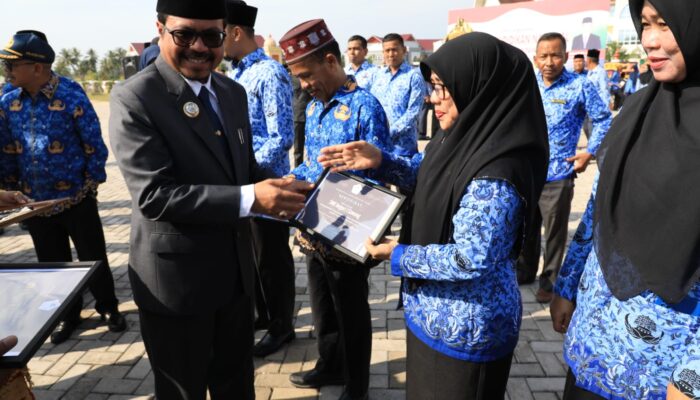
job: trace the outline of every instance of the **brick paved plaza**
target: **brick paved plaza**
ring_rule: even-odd
[[[29,364],[37,399],[88,399],[92,400],[143,399],[151,398],[153,393],[153,378],[139,331],[137,307],[133,301],[127,274],[129,240],[130,198],[114,158],[110,155],[107,165],[108,180],[99,190],[100,211],[107,241],[107,248],[121,311],[125,313],[130,325],[125,332],[111,333],[99,319],[88,294],[82,316],[85,320],[68,341],[57,346],[46,342]],[[507,391],[510,400],[560,400],[566,371],[562,357],[562,335],[552,331],[548,309],[534,301],[535,284],[521,287],[524,309],[520,340],[516,349]],[[370,272],[370,301],[372,308],[373,338],[371,368],[370,399],[403,399],[405,382],[405,332],[402,312],[395,311],[400,281],[390,275],[388,266],[381,265]],[[313,368],[317,354],[312,336],[312,322],[307,285],[306,269],[299,251],[295,248],[296,274],[296,342],[264,359],[255,359],[256,375],[255,382],[257,399],[337,399],[342,387],[325,387],[321,390],[293,388],[287,377],[290,373]],[[36,260],[29,234],[13,225],[0,238],[1,262],[31,262]],[[569,227],[570,236],[574,233],[589,196],[595,165],[578,178]],[[108,102],[96,102],[95,106],[101,119],[104,136],[107,142]]]

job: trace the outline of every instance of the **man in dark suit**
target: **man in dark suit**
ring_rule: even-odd
[[[601,49],[601,40],[599,36],[592,33],[593,29],[592,25],[593,21],[591,17],[585,17],[582,21],[582,34],[574,37],[571,50],[575,51],[593,49]]]
[[[110,137],[113,150],[131,195],[133,204],[129,274],[135,300],[139,308],[142,337],[154,372],[156,396],[160,399],[205,399],[207,388],[212,399],[254,399],[252,351],[253,339],[252,297],[254,289],[253,258],[248,221],[242,218],[252,213],[263,213],[285,218],[301,210],[309,184],[288,179],[262,180],[269,174],[257,166],[253,153],[245,90],[223,75],[212,73],[223,57],[225,0],[159,0],[157,6],[161,53],[155,63],[116,88],[111,97]]]

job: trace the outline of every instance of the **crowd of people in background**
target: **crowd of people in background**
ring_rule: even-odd
[[[340,400],[369,398],[372,333],[368,280],[371,269],[387,260],[394,276],[401,278],[401,300],[407,331],[407,399],[503,399],[523,315],[519,284],[537,283],[536,301],[551,305],[553,329],[566,335],[563,354],[568,367],[564,399],[700,398],[700,343],[699,230],[697,226],[697,136],[700,33],[698,0],[629,0],[632,17],[648,59],[639,63],[602,64],[601,48],[569,56],[566,37],[554,31],[540,36],[531,61],[522,51],[490,35],[477,32],[458,32],[416,68],[408,62],[403,36],[391,32],[382,37],[383,65],[368,62],[367,39],[357,34],[340,43],[322,18],[295,25],[280,40],[284,65],[267,56],[254,40],[258,9],[241,0],[157,0],[157,36],[142,56],[138,73],[115,87],[110,98],[109,142],[132,199],[129,278],[159,399],[253,399],[253,358],[270,355],[294,340],[295,272],[287,220],[303,208],[308,193],[325,170],[344,171],[396,188],[408,198],[402,213],[400,236],[365,243],[371,258],[361,263],[306,232],[294,230],[294,241],[304,252],[318,358],[312,369],[290,374],[291,385],[303,388],[344,385]],[[26,221],[39,261],[71,262],[71,240],[81,261],[103,261],[89,286],[96,300],[95,308],[113,333],[126,329],[114,290],[98,208],[97,189],[106,179],[107,150],[95,111],[81,86],[50,69],[56,55],[41,31],[22,30],[0,52],[8,83],[0,91],[0,201],[62,200],[54,209]],[[588,206],[567,253],[568,226],[576,179],[595,159],[599,170]],[[82,298],[78,298],[50,337],[55,344],[67,341],[81,322]],[[2,352],[17,344],[14,336],[0,340]],[[582,130],[587,138],[586,149],[577,149]],[[217,71],[223,59],[231,64],[225,74]],[[424,151],[419,151],[418,139],[431,139]],[[255,344],[254,330],[266,330]]]

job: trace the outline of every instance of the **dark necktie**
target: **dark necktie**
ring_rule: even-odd
[[[223,137],[224,128],[219,117],[215,111],[211,103],[210,98],[209,91],[206,87],[202,87],[199,93],[198,97],[200,101],[204,107],[208,117],[213,127],[217,130],[221,132]]]
[[[225,156],[230,167],[234,170],[234,165],[232,156],[228,141],[224,132],[224,128],[220,119],[216,112],[215,112],[210,100],[209,89],[202,87],[198,96],[198,98],[202,104],[211,123],[215,130],[214,134],[219,138]]]

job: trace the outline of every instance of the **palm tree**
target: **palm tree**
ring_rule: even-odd
[[[122,48],[118,48],[108,51],[100,64],[99,74],[98,75],[101,80],[116,80],[123,79],[122,59],[126,56],[126,50]]]

